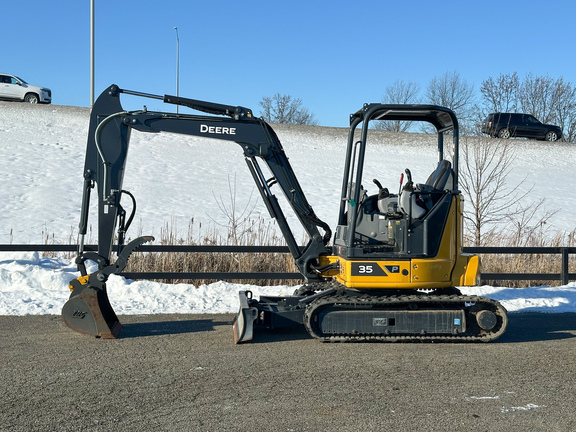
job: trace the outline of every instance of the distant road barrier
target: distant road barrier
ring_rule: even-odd
[[[482,280],[549,280],[560,281],[563,285],[568,284],[570,280],[576,280],[576,273],[569,273],[569,256],[576,253],[576,247],[465,247],[463,252],[478,254],[538,254],[561,255],[561,271],[557,273],[481,273]],[[225,272],[127,272],[120,275],[130,279],[164,279],[169,280],[180,279],[184,280],[207,279],[229,280],[268,279],[303,279],[301,273],[277,272]],[[142,245],[137,252],[187,253],[289,253],[288,247],[282,246],[224,246],[202,245]],[[78,245],[54,245],[12,244],[10,245],[0,245],[0,252],[77,252]],[[84,245],[84,251],[97,251],[97,245]]]

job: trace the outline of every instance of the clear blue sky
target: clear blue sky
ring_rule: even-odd
[[[248,1],[150,0],[96,0],[96,33],[95,96],[113,82],[123,88],[157,94],[176,94],[176,25],[180,40],[180,96],[252,108],[258,115],[260,99],[278,92],[300,98],[323,126],[347,126],[349,115],[365,103],[381,101],[385,88],[398,79],[420,83],[422,92],[433,77],[454,71],[478,89],[483,79],[517,71],[521,78],[530,73],[564,79],[576,85],[574,17],[576,13],[576,2],[570,0],[528,1],[507,1],[427,0],[407,1],[369,0],[358,2],[335,0]],[[90,106],[90,0],[21,0],[3,9],[0,28],[0,72],[16,74],[31,83],[52,88],[54,105]],[[138,108],[145,103],[149,109],[175,111],[161,102],[124,99],[125,108]]]

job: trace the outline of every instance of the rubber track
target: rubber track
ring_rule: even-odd
[[[498,302],[486,297],[476,296],[423,294],[421,295],[391,296],[372,296],[368,295],[360,296],[336,295],[320,298],[312,302],[306,309],[304,316],[304,324],[309,333],[316,338],[328,342],[353,342],[357,341],[394,342],[428,342],[487,342],[495,340],[505,331],[507,324],[507,313],[504,307]],[[462,334],[432,335],[421,334],[405,335],[383,334],[379,335],[369,334],[330,334],[324,335],[311,324],[314,314],[329,305],[349,306],[353,308],[371,307],[376,306],[384,308],[388,305],[393,306],[393,310],[401,309],[415,303],[422,306],[431,305],[438,305],[442,308],[453,308],[469,310],[472,304],[477,305],[486,305],[481,309],[489,309],[497,315],[498,321],[496,328],[488,332],[480,329],[472,320],[474,319],[468,311],[466,314],[467,332]],[[469,334],[470,328],[477,329],[478,334]]]

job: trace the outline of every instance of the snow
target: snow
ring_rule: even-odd
[[[116,313],[122,315],[172,313],[236,313],[239,306],[237,293],[241,290],[251,290],[256,298],[262,295],[291,295],[295,287],[281,286],[269,287],[235,284],[222,281],[197,287],[190,284],[166,284],[143,280],[131,281],[113,274],[107,283],[108,295]],[[63,305],[69,296],[68,282],[78,276],[72,259],[42,257],[37,253],[21,253],[8,256],[0,256],[0,315],[60,314]],[[461,288],[464,294],[486,296],[500,301],[509,312],[576,312],[576,283],[571,283],[565,286],[553,287],[535,287],[519,289],[485,286]]]
[[[38,106],[0,101],[0,198],[4,204],[0,217],[0,244],[76,243],[77,238],[86,137],[89,120],[89,109],[51,105]],[[250,216],[269,218],[242,158],[241,149],[237,144],[169,134],[148,134],[133,132],[124,185],[138,199],[138,211],[131,236],[152,235],[158,237],[166,227],[186,239],[193,230],[195,237],[215,227],[228,225],[228,216],[218,207],[236,205],[238,211],[254,206]],[[250,289],[255,295],[290,295],[295,287],[265,287],[218,282],[209,285],[165,284],[147,281],[132,281],[113,275],[107,283],[110,300],[117,314],[200,313],[235,313],[238,308],[238,291]],[[335,227],[346,141],[347,129],[274,125],[309,201],[320,218]],[[1,252],[0,257],[0,315],[59,314],[69,295],[68,282],[78,276],[73,259],[45,257],[38,253],[15,253]],[[548,229],[554,232],[569,232],[575,229],[573,210],[576,206],[576,195],[566,193],[570,186],[576,184],[576,171],[570,168],[576,157],[576,146],[562,143],[556,144],[520,141],[510,176],[510,184],[522,183],[524,190],[533,189],[528,199],[536,202],[542,197],[546,197],[546,209],[559,211],[548,223]],[[403,169],[409,166],[416,181],[425,179],[434,167],[435,151],[433,142],[427,135],[378,133],[380,143],[372,148],[365,171],[367,178],[377,178],[394,192]],[[558,287],[534,287],[523,289],[484,286],[463,288],[463,293],[488,296],[500,301],[511,312],[576,312],[576,283]],[[86,243],[93,243],[96,234],[92,227]],[[294,228],[298,223],[294,215],[288,214],[289,221]],[[302,232],[295,229],[296,239],[302,238]]]

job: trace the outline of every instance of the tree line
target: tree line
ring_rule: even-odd
[[[261,116],[266,122],[288,124],[318,125],[318,123],[313,113],[303,106],[303,101],[299,98],[293,98],[293,96],[277,93],[271,97],[263,97],[259,104],[261,108]]]
[[[565,141],[576,142],[576,86],[560,77],[556,79],[546,76],[537,76],[530,73],[521,79],[516,72],[509,74],[501,74],[496,78],[490,77],[482,82],[478,93],[472,84],[461,77],[456,71],[432,78],[423,93],[417,83],[398,80],[386,88],[382,99],[383,103],[392,103],[405,104],[424,103],[444,106],[454,110],[459,120],[462,131],[469,135],[480,135],[479,125],[489,113],[500,112],[518,112],[530,114],[544,123],[557,125],[562,128]],[[379,128],[392,131],[407,131],[411,125],[405,122],[382,122]]]
[[[563,131],[565,141],[576,142],[576,86],[560,77],[556,79],[546,76],[537,76],[530,73],[521,79],[516,72],[509,74],[501,74],[497,77],[490,77],[482,82],[478,91],[455,70],[432,78],[424,90],[418,83],[398,79],[384,90],[382,102],[392,104],[433,104],[450,108],[455,112],[459,120],[462,132],[467,135],[481,135],[479,126],[489,113],[498,112],[518,112],[531,114],[542,122],[559,126]],[[264,97],[260,103],[262,118],[268,122],[279,123],[318,125],[313,113],[304,107],[301,99],[278,93],[271,97]],[[377,129],[399,132],[411,130],[412,124],[408,122],[396,121],[376,122]]]

